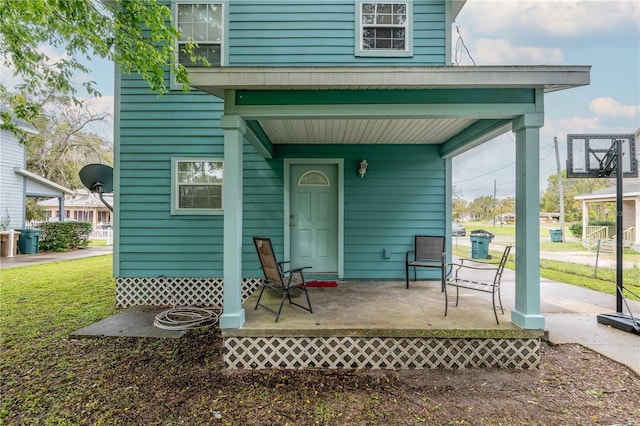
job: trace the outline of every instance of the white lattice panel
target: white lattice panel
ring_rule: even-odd
[[[224,362],[228,369],[258,369],[273,368],[296,369],[315,367],[334,369],[409,369],[442,368],[450,369],[495,367],[522,370],[538,368],[540,360],[540,339],[467,339],[344,337],[226,337],[224,341]]]
[[[223,306],[223,278],[178,278],[145,277],[141,278],[116,278],[116,307],[123,308],[139,305],[160,306]],[[260,286],[260,279],[254,278],[244,278],[242,285],[242,300],[243,302]]]

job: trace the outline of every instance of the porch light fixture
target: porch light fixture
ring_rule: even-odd
[[[366,159],[364,159],[359,163],[359,168],[358,173],[362,179],[363,178],[364,178],[367,169],[368,163]]]

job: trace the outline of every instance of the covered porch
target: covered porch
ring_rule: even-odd
[[[504,282],[502,296],[505,312],[497,326],[492,310],[490,295],[478,292],[462,291],[459,306],[455,308],[455,294],[449,294],[449,313],[444,317],[445,295],[440,291],[440,281],[417,281],[407,290],[403,281],[337,281],[337,287],[309,289],[313,310],[313,314],[286,303],[279,321],[275,323],[273,314],[262,308],[254,309],[258,292],[254,292],[243,304],[247,319],[241,329],[223,329],[225,365],[231,369],[290,368],[294,369],[311,367],[334,368],[391,368],[398,369],[495,367],[517,369],[534,369],[539,366],[542,331],[527,331],[513,324],[510,319],[515,293],[513,273],[509,272],[510,277]],[[279,304],[279,295],[263,296],[262,302],[274,305]]]
[[[247,140],[264,159],[282,161],[287,185],[288,159],[296,151],[285,147],[325,146],[337,160],[339,185],[344,188],[344,175],[350,166],[343,164],[336,146],[357,146],[361,144],[395,147],[430,144],[442,166],[433,205],[437,215],[429,230],[451,238],[451,159],[505,132],[514,131],[516,136],[516,214],[518,218],[515,247],[518,254],[514,284],[514,301],[500,329],[527,334],[527,330],[540,334],[544,328],[544,319],[540,312],[539,253],[539,131],[544,123],[544,95],[549,92],[589,84],[589,66],[527,66],[521,67],[233,67],[189,69],[189,77],[193,86],[224,99],[224,114],[220,122],[224,132],[224,283],[224,311],[219,323],[229,336],[224,341],[239,347],[271,337],[250,336],[256,324],[248,307],[242,304],[243,260],[243,243],[250,235],[243,230],[243,155],[243,142]],[[343,195],[338,195],[337,278],[351,278],[346,271],[358,269],[346,264],[344,249],[348,246]],[[291,260],[289,192],[285,185],[282,227],[277,232],[283,243],[283,258]],[[411,338],[423,339],[426,328],[424,321],[404,326],[394,323],[379,329],[396,335],[410,329]],[[366,305],[356,304],[341,310],[352,316],[361,316],[363,323],[375,324],[384,302],[371,309],[375,316],[365,317]],[[300,322],[299,336],[312,346],[316,325]],[[465,335],[471,346],[482,345],[484,332],[473,324],[473,336]],[[395,311],[379,317],[398,318],[404,306],[394,298]],[[442,336],[455,334],[452,328],[434,325],[434,332]],[[354,329],[340,326],[334,332],[348,340]],[[401,230],[409,242],[410,235],[420,232],[418,226]],[[316,148],[312,161],[330,155]],[[510,352],[498,337],[497,344],[505,354]],[[442,315],[444,305],[442,300],[434,311]],[[429,170],[423,170],[423,174],[414,178],[418,183]],[[402,275],[402,267],[397,267],[397,279]],[[452,260],[449,243],[446,256]],[[402,252],[400,245],[391,255]],[[454,339],[447,346],[460,343]],[[415,294],[408,292],[413,303]],[[373,339],[386,339],[384,334]],[[259,332],[269,334],[271,328]]]

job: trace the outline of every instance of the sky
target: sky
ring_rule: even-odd
[[[561,168],[565,168],[567,152],[566,135],[572,133],[631,134],[640,128],[640,0],[468,0],[457,17],[453,31],[453,45],[461,46],[453,53],[454,63],[461,65],[473,65],[472,59],[478,65],[591,65],[591,85],[549,93],[545,97],[545,124],[540,133],[540,190],[544,193],[549,175],[557,173],[556,159],[553,140],[558,139]],[[453,159],[453,181],[455,194],[469,201],[478,197],[495,195],[499,199],[515,196],[515,135],[510,132]],[[114,67],[110,62],[98,59],[85,63],[92,71],[90,76],[82,77],[94,80],[103,97],[92,100],[91,108],[96,112],[113,111]],[[95,131],[112,140],[112,122]],[[458,41],[458,30],[466,50]],[[5,80],[8,75],[3,68],[2,76]],[[58,58],[51,52],[52,61]]]
[[[545,94],[545,125],[540,131],[540,191],[545,192],[549,175],[558,173],[553,139],[558,138],[561,169],[565,168],[567,153],[566,135],[573,133],[604,134],[634,134],[640,127],[640,2],[636,0],[590,0],[586,1],[564,0],[468,0],[455,21],[466,47],[477,65],[591,65],[591,85]],[[496,197],[501,199],[515,196],[515,135],[510,132],[453,159],[453,183],[457,194],[468,201],[483,196],[494,196],[494,182]],[[453,55],[460,65],[472,65],[472,60],[463,48]],[[458,35],[454,33],[453,44],[457,44]]]

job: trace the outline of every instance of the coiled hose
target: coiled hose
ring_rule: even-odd
[[[180,307],[166,310],[156,315],[154,322],[154,326],[162,329],[171,330],[187,330],[206,325],[214,324],[218,321],[219,313],[219,309],[209,308],[187,307]]]

